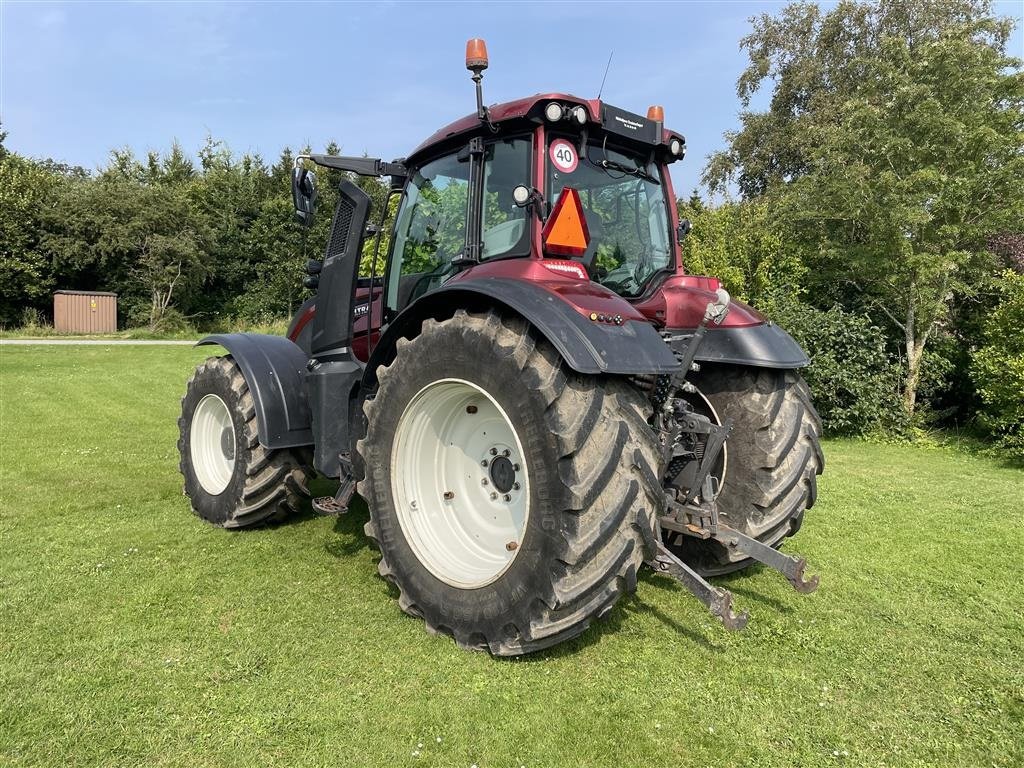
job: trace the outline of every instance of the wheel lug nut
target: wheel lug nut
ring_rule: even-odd
[[[505,494],[503,498],[505,502],[507,502],[511,501],[511,495],[507,494]]]
[[[496,448],[491,448],[490,451],[490,455],[495,456],[496,456],[498,452]]]
[[[443,497],[445,500],[449,500],[453,499],[455,495],[454,492],[449,490],[444,492]]]
[[[513,466],[513,470],[516,472],[520,471],[520,465],[518,464],[514,464]]]
[[[488,466],[488,461],[485,459],[481,461],[481,466],[486,467]]]
[[[508,449],[506,449],[502,451],[502,455],[505,457],[511,456],[510,455],[510,450]]]
[[[516,490],[520,490],[521,486],[520,483],[516,482],[513,485],[513,489]]]
[[[490,495],[491,500],[496,500],[498,496],[499,495],[495,492],[492,492]]]
[[[488,486],[488,482],[487,478],[483,478],[480,483],[484,486]]]

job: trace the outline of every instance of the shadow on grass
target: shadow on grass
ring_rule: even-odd
[[[605,618],[594,621],[588,629],[578,637],[550,648],[519,657],[494,657],[497,662],[533,663],[569,657],[586,648],[599,642],[604,636],[620,632],[628,623],[632,615],[653,617],[680,636],[680,643],[687,641],[715,653],[721,653],[723,648],[713,643],[702,633],[683,624],[657,607],[643,601],[636,593],[621,599]],[[669,581],[667,585],[659,583],[667,580],[645,569],[640,573],[639,582],[682,593],[686,592],[682,587]],[[681,650],[686,650],[681,643]]]
[[[794,611],[792,606],[775,597],[765,595],[751,587],[749,583],[754,576],[762,572],[768,572],[771,577],[780,579],[785,583],[785,578],[771,569],[759,564],[754,564],[741,571],[715,578],[715,583],[739,596],[771,608],[781,613],[790,614]]]
[[[570,656],[600,641],[605,635],[619,632],[632,614],[652,616],[684,639],[709,651],[720,653],[723,649],[710,641],[704,634],[684,625],[655,606],[644,602],[634,593],[621,599],[604,618],[593,621],[588,629],[578,637],[547,649],[523,656],[511,657],[492,657],[498,662],[516,661],[523,663],[538,662]],[[336,517],[333,531],[336,536],[325,545],[325,550],[337,559],[347,558],[372,547],[363,530],[365,522],[369,519],[369,512],[365,501],[357,493],[353,498],[347,513]],[[682,594],[686,592],[681,586],[645,568],[640,571],[639,582]],[[320,478],[311,483],[311,492],[314,496],[331,495],[336,491],[337,484]],[[306,502],[299,513],[284,521],[283,525],[295,524],[318,517]],[[386,580],[382,580],[388,594],[396,602],[400,594],[397,586]]]

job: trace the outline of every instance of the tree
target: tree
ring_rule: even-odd
[[[1024,460],[1024,333],[1020,332],[1024,324],[1024,276],[1007,269],[1001,276],[998,284],[1003,298],[987,320],[984,335],[984,345],[974,353],[971,372],[985,406],[982,421],[1002,440],[1003,446],[1009,453],[1019,459]]]
[[[826,14],[806,3],[787,6],[778,17],[761,16],[742,43],[751,59],[737,86],[744,107],[767,79],[774,84],[769,110],[743,113],[743,129],[729,136],[729,150],[710,158],[704,181],[717,190],[734,181],[746,197],[773,196],[813,254],[811,271],[825,294],[852,287],[857,303],[888,320],[899,332],[904,354],[903,403],[908,415],[914,412],[925,347],[944,321],[955,298],[975,294],[993,273],[994,261],[985,246],[989,235],[1012,229],[1024,209],[1024,81],[1020,61],[1005,54],[1013,22],[992,16],[991,4],[982,0],[911,1],[868,4],[842,2]]]
[[[48,197],[58,181],[57,177],[36,163],[5,150],[0,155],[0,283],[3,287],[0,297],[0,323],[7,324],[20,320],[20,314],[25,307],[38,302],[47,295],[53,285],[47,259],[40,247],[41,220]]]
[[[210,270],[208,245],[211,238],[206,220],[189,199],[186,189],[144,184],[119,172],[121,167],[132,168],[130,160],[112,172],[104,172],[100,179],[65,183],[61,188],[44,224],[47,234],[43,246],[52,259],[54,272],[62,278],[63,284],[78,288],[113,290],[119,294],[121,306],[131,322],[144,322],[155,331],[165,321],[168,311],[193,301]]]

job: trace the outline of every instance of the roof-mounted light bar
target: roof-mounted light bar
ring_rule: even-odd
[[[545,118],[548,122],[555,123],[565,119],[576,123],[579,125],[585,125],[588,120],[588,113],[585,107],[581,105],[564,105],[558,102],[548,102],[544,109],[544,114]]]

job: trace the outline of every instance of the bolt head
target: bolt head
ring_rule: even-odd
[[[490,495],[490,499],[492,500],[496,500],[498,496],[499,495],[495,492],[492,492]]]
[[[511,500],[511,495],[507,494],[506,493],[503,497],[503,500],[506,502],[510,502]]]
[[[506,457],[510,456],[510,451],[509,449],[505,449],[502,451],[502,455]]]
[[[521,485],[519,482],[515,482],[513,485],[513,489],[515,490],[519,490],[521,489]]]
[[[518,464],[514,464],[513,466],[513,470],[516,472],[520,471],[520,465]]]
[[[490,451],[490,455],[495,456],[496,456],[498,452],[496,448],[491,448]]]
[[[487,486],[489,483],[487,478],[482,478],[481,483],[483,486]]]
[[[488,466],[488,461],[485,459],[481,461],[481,466],[486,467]]]

